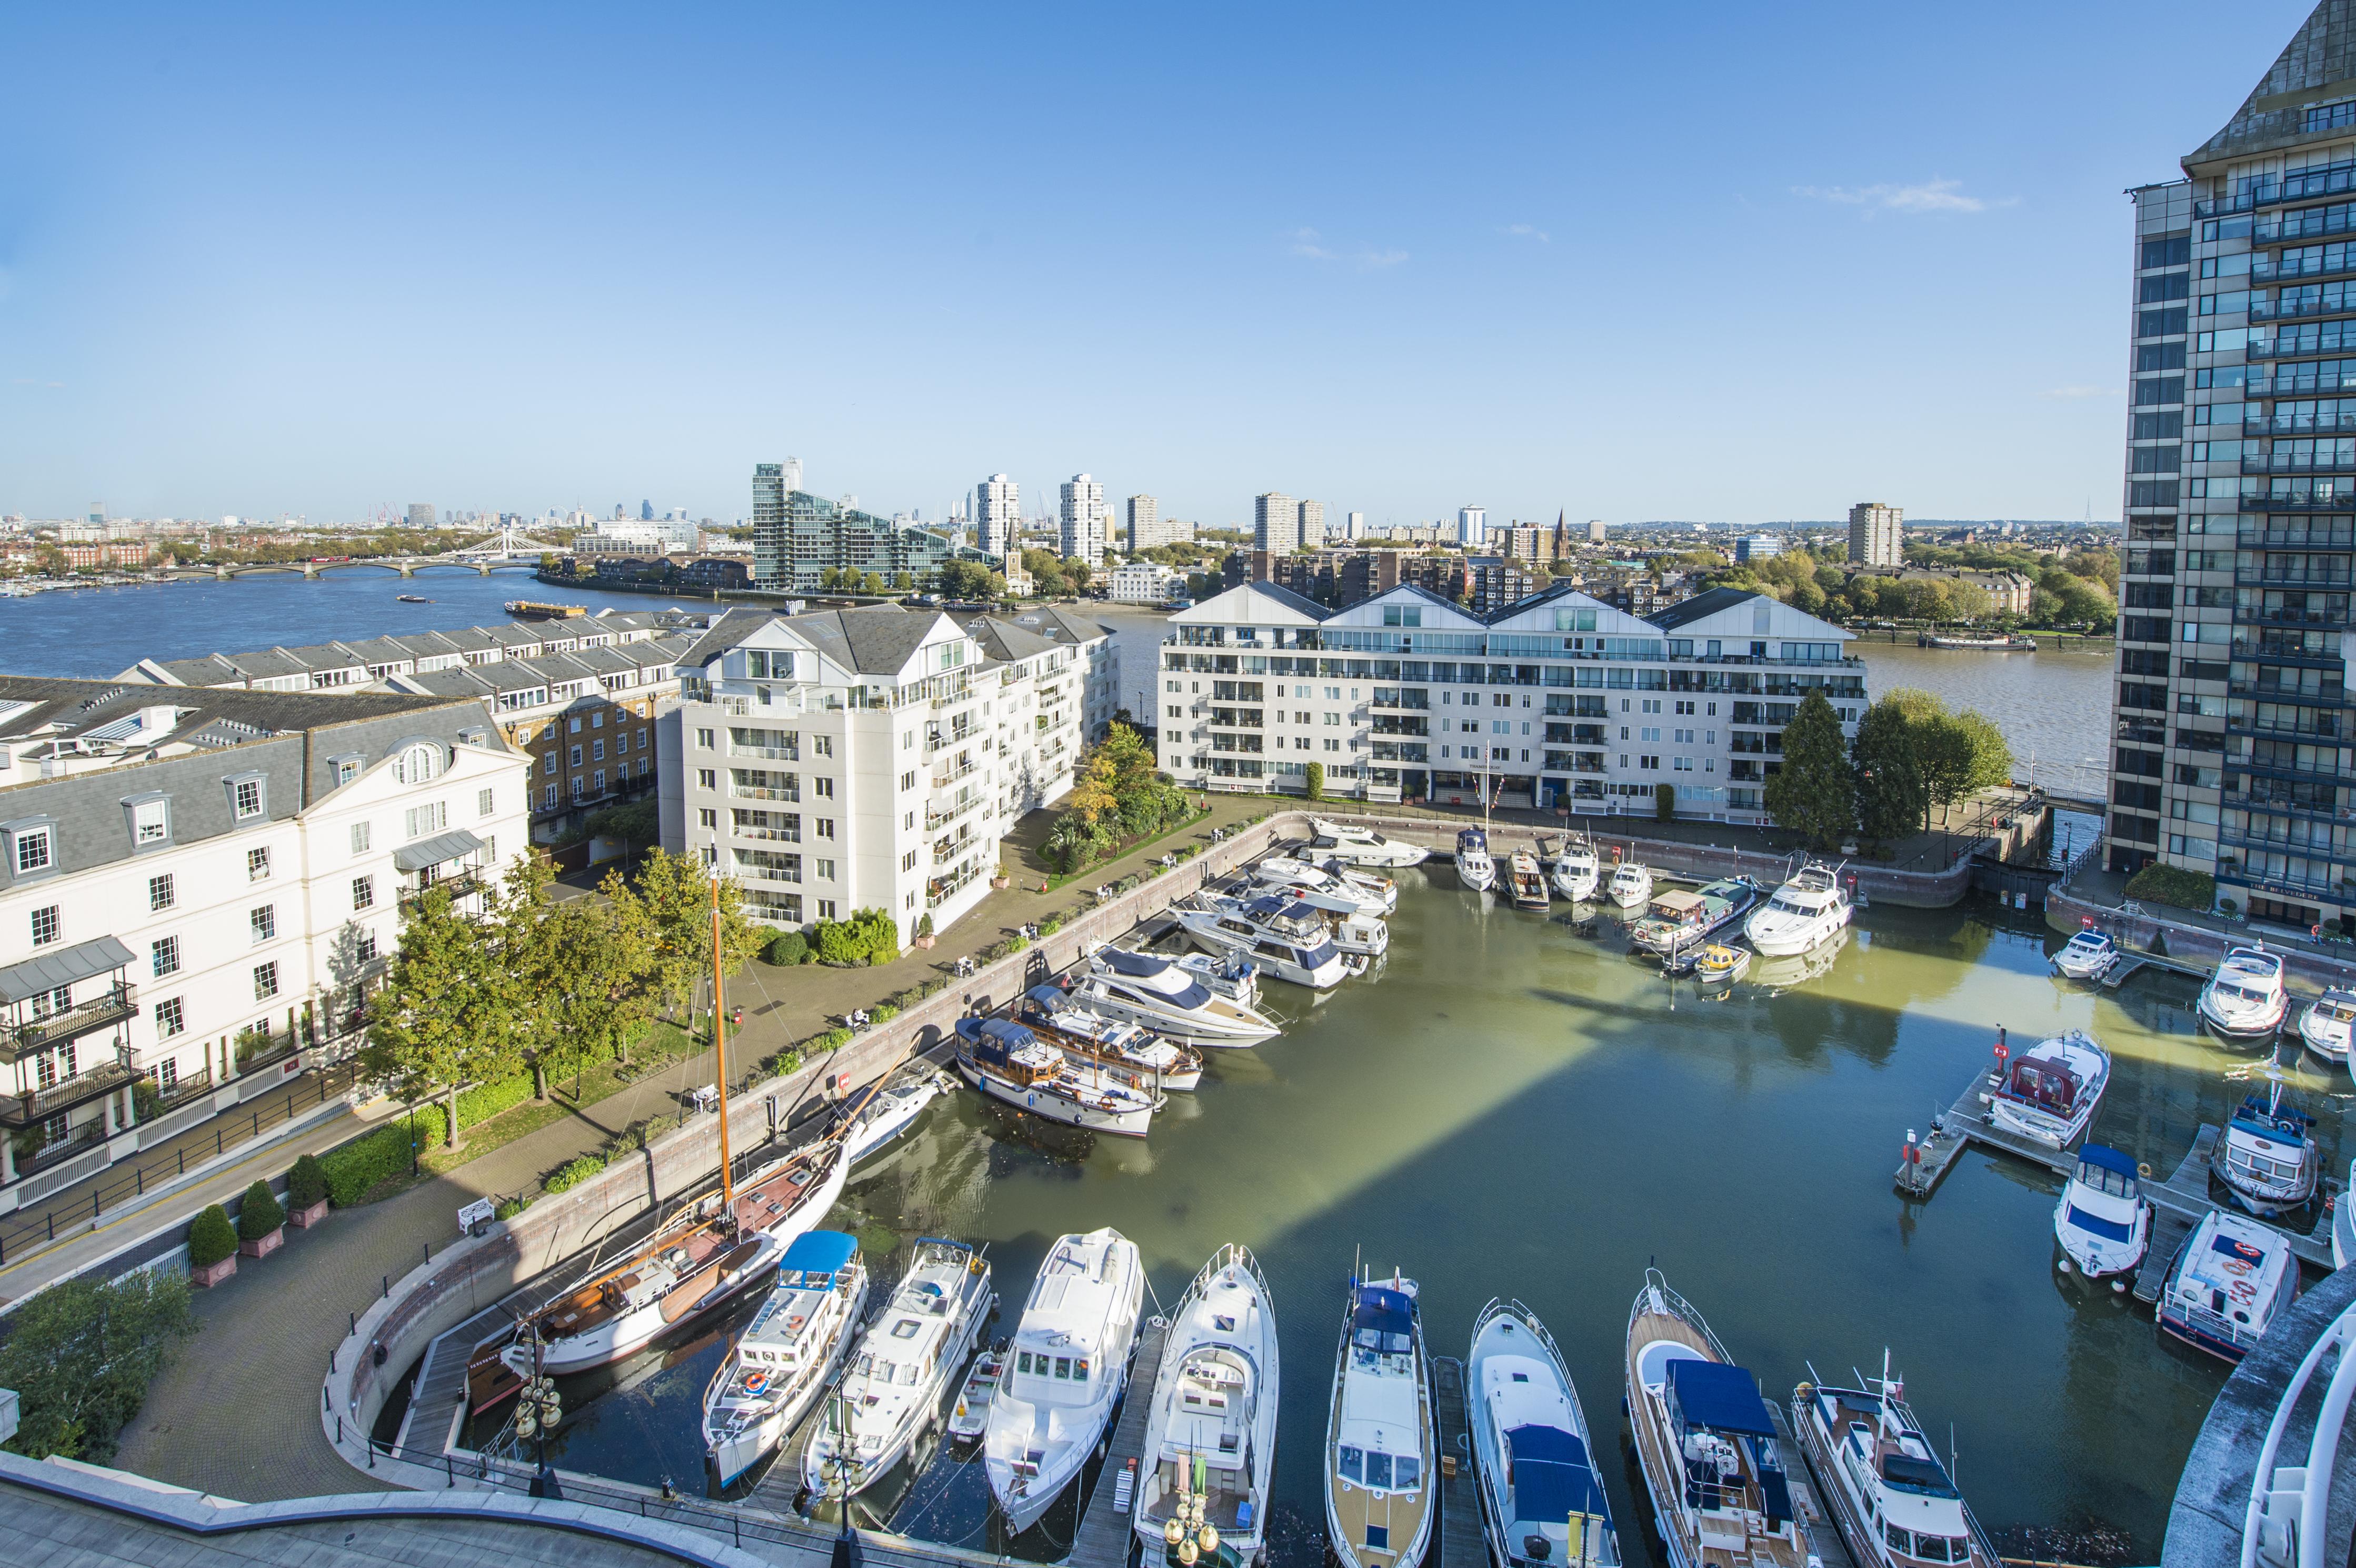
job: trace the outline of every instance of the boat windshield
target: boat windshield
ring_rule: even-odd
[[[2316,1004],[2315,1012],[2319,1018],[2342,1024],[2356,1021],[2356,1003],[2327,1000]]]

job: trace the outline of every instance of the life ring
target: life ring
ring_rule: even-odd
[[[2225,1272],[2235,1276],[2245,1276],[2251,1272],[2251,1265],[2238,1257],[2225,1259],[2222,1266]]]
[[[2230,1294],[2235,1301],[2246,1304],[2254,1300],[2256,1294],[2256,1286],[2247,1280],[2236,1280],[2232,1283]]]
[[[2153,1167],[2148,1161],[2138,1162],[2136,1169],[2139,1177],[2147,1180],[2153,1176]]]
[[[744,1381],[745,1391],[751,1394],[759,1394],[765,1391],[770,1380],[768,1373],[763,1370],[755,1369],[747,1373]]]

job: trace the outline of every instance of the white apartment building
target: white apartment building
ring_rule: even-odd
[[[1457,520],[1457,542],[1469,550],[1483,549],[1485,542],[1485,508],[1474,506],[1460,508]]]
[[[1282,492],[1266,492],[1255,497],[1254,549],[1279,553],[1290,553],[1301,543],[1300,504]]]
[[[1360,510],[1352,510],[1347,513],[1345,532],[1346,538],[1353,541],[1363,539],[1367,535],[1365,514]]]
[[[1903,510],[1879,502],[1860,502],[1851,507],[1848,517],[1848,562],[1855,566],[1899,566],[1903,564]]]
[[[1194,535],[1194,524],[1188,521],[1165,519],[1160,515],[1157,498],[1141,494],[1127,498],[1127,545],[1130,553],[1191,541]]]
[[[526,847],[525,760],[475,703],[388,695],[316,695],[0,676],[0,1208],[52,1190],[280,1083],[353,1025],[362,990],[397,943],[401,909],[429,885],[453,883],[468,897]]]
[[[974,510],[978,544],[983,554],[1004,559],[1018,553],[1017,538],[1021,525],[1019,485],[1006,474],[995,474],[977,486],[974,492]]]
[[[657,723],[664,846],[721,865],[742,884],[753,916],[781,927],[844,918],[863,908],[889,910],[906,941],[926,912],[943,929],[981,900],[999,865],[999,839],[1017,818],[1067,793],[1084,744],[1101,734],[1118,693],[1117,653],[1106,630],[1050,608],[1012,620],[979,615],[969,621],[888,606],[794,616],[744,608],[723,615],[680,661],[682,703]]]
[[[1173,585],[1183,588],[1184,577],[1158,562],[1140,561],[1124,564],[1114,569],[1108,575],[1109,597],[1116,603],[1141,605],[1160,605],[1172,598]]]
[[[1327,791],[1375,800],[1478,800],[1484,790],[1499,804],[1652,815],[1659,785],[1673,785],[1679,814],[1744,822],[1763,821],[1762,781],[1778,765],[1782,728],[1809,690],[1824,691],[1850,735],[1867,703],[1865,663],[1842,652],[1850,633],[1760,594],[1717,589],[1639,619],[1564,584],[1481,618],[1421,588],[1402,585],[1335,612],[1270,583],[1244,584],[1172,615],[1159,668],[1161,767],[1186,788],[1248,789],[1301,788],[1309,762],[1323,764]]]
[[[1094,570],[1101,567],[1109,529],[1109,514],[1105,502],[1103,485],[1083,472],[1060,486],[1060,553],[1066,559],[1082,559]]]
[[[1297,503],[1299,524],[1299,543],[1303,547],[1314,549],[1323,547],[1325,542],[1324,508],[1323,501],[1302,499]]]

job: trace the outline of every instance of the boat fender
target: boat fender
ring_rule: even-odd
[[[2065,1258],[2057,1261],[2057,1270],[2066,1276],[2073,1272],[2072,1265],[2069,1260]]]

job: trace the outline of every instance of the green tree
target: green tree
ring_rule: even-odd
[[[241,1241],[257,1241],[283,1226],[285,1217],[284,1208],[272,1193],[266,1182],[258,1179],[249,1186],[241,1198],[236,1230]]]
[[[884,581],[880,575],[871,571],[858,574],[857,591],[862,595],[873,596],[881,595],[884,590]],[[846,577],[850,575],[846,570]]]
[[[1656,784],[1655,791],[1656,821],[1664,822],[1674,821],[1676,812],[1676,788],[1672,783],[1664,782]]]
[[[633,891],[655,958],[655,993],[664,1004],[677,1008],[693,995],[698,982],[712,971],[712,873],[699,858],[672,855],[658,848],[641,865]],[[734,973],[760,950],[767,932],[744,913],[742,887],[732,879],[721,878],[719,894],[722,914],[721,945],[723,972]]]
[[[371,1006],[364,1066],[405,1101],[442,1100],[447,1145],[458,1144],[457,1092],[467,1082],[507,1076],[519,1066],[518,1009],[527,1004],[480,922],[458,910],[447,884],[427,889],[408,911],[382,991]]]
[[[1314,801],[1323,800],[1324,770],[1322,762],[1312,761],[1306,765],[1304,775],[1304,790],[1306,799]]]
[[[1762,793],[1767,811],[1776,824],[1804,834],[1812,849],[1831,850],[1853,829],[1856,817],[1856,782],[1837,716],[1821,692],[1810,691],[1782,736],[1783,757],[1780,768],[1765,779]]]
[[[20,1400],[18,1430],[7,1445],[11,1451],[37,1460],[54,1455],[103,1462],[112,1456],[118,1434],[136,1414],[150,1383],[196,1327],[185,1278],[138,1270],[112,1283],[79,1277],[31,1294],[12,1315],[12,1332],[0,1348],[0,1385],[15,1390]]]
[[[547,1098],[549,1074],[572,1070],[577,1077],[593,1057],[624,1057],[627,1045],[654,1013],[657,998],[658,953],[648,931],[643,905],[633,897],[617,899],[610,896],[601,899],[571,899],[550,907],[542,914],[532,947],[533,1047],[530,1052],[536,1098]],[[610,873],[608,884],[619,884],[619,873]]]
[[[1895,700],[1901,693],[1893,693],[1869,706],[1860,720],[1851,749],[1858,823],[1865,834],[1879,839],[1898,839],[1913,831],[1927,812],[1927,794],[1913,749],[1909,716],[1903,704]]]
[[[936,574],[938,591],[948,598],[971,602],[994,601],[1005,596],[1004,576],[979,561],[953,560],[944,564]]]

